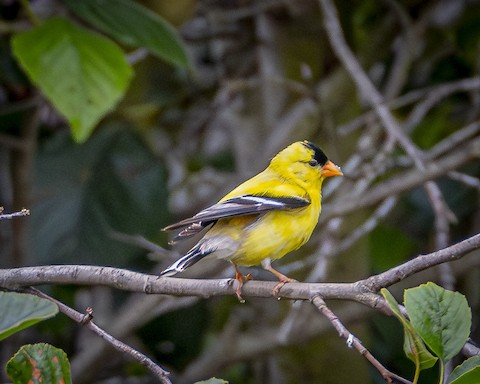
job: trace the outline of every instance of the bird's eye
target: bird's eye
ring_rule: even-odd
[[[318,165],[318,161],[314,159],[310,160],[308,164],[313,167],[317,166]]]

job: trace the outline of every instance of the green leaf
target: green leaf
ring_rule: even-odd
[[[406,290],[404,300],[406,309],[411,323],[416,331],[431,350],[444,362],[448,361],[459,352],[467,340],[469,336],[471,324],[471,312],[466,299],[462,294],[446,290],[433,283],[429,282],[420,286]]]
[[[11,335],[19,331],[29,327],[41,321],[55,316],[58,312],[58,307],[50,301],[33,295],[10,292],[0,292],[0,308],[3,308],[0,312],[0,341]]]
[[[170,63],[183,68],[187,67],[189,62],[185,47],[176,30],[160,16],[134,1],[128,0],[64,0],[67,6],[80,17],[91,23],[102,31],[125,44],[134,47],[145,47],[153,54]]]
[[[133,72],[120,48],[114,43],[106,38],[79,27],[64,19],[50,19],[38,27],[15,35],[12,39],[13,53],[33,83],[37,85],[42,92],[62,115],[69,121],[74,139],[78,142],[83,142],[90,136],[96,124],[112,109],[125,93]]]
[[[382,288],[381,293],[392,311],[402,324],[404,329],[404,351],[408,358],[413,361],[420,370],[431,368],[435,364],[438,359],[429,352],[421,339],[412,326],[403,315],[397,302],[387,289]]]
[[[9,361],[6,367],[7,373],[14,384],[33,383],[62,383],[67,384],[71,383],[70,365],[66,355],[62,350],[47,344],[23,345],[18,352]]]
[[[473,356],[465,361],[460,365],[456,367],[448,377],[447,383],[452,384],[476,384],[480,383],[480,356]]]

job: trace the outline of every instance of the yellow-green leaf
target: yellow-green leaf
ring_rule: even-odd
[[[381,293],[395,316],[399,319],[403,326],[404,332],[404,351],[408,358],[416,364],[420,370],[431,368],[435,364],[438,359],[429,352],[422,340],[408,321],[403,315],[397,302],[387,289],[382,288]]]
[[[480,356],[473,356],[465,361],[460,365],[456,367],[448,377],[447,383],[452,384],[475,384],[480,383]]]
[[[33,325],[41,321],[54,316],[58,313],[58,307],[50,301],[33,295],[10,292],[0,292],[0,321],[0,341],[17,332]]]
[[[31,80],[35,84],[54,106],[68,121],[71,127],[74,139],[78,142],[83,142],[89,137],[97,123],[112,109],[125,93],[133,73],[122,51],[115,43],[104,37],[80,27],[63,18],[56,18],[48,20],[41,25],[30,30],[16,34],[12,39],[13,53]]]
[[[431,282],[417,287],[405,290],[404,300],[406,309],[412,325],[416,331],[422,338],[425,343],[442,361],[446,362],[456,355],[461,349],[467,340],[469,336],[471,324],[471,312],[466,299],[463,295],[457,292],[449,291]]]

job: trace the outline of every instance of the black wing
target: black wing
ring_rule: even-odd
[[[166,227],[162,230],[172,230],[186,227],[174,238],[173,242],[191,237],[199,232],[209,225],[222,218],[264,213],[273,210],[283,210],[307,207],[311,203],[307,200],[299,197],[276,197],[245,195],[232,198],[221,202],[207,208],[192,217]]]

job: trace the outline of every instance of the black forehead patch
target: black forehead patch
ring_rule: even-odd
[[[328,160],[328,159],[324,152],[317,146],[311,142],[306,140],[302,142],[306,147],[314,151],[314,154],[313,158],[322,166],[326,164]]]

